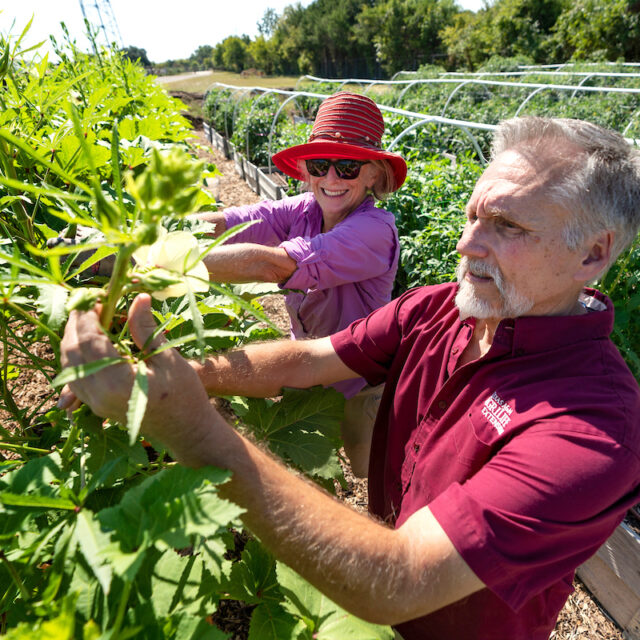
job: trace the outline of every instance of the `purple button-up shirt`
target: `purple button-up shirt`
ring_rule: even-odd
[[[287,290],[286,303],[291,322],[291,334],[294,339],[328,336],[390,301],[399,255],[399,242],[393,214],[375,206],[373,198],[368,197],[342,221],[326,233],[322,232],[323,218],[321,209],[312,192],[276,201],[265,201],[252,205],[226,209],[224,213],[227,229],[252,219],[261,221],[234,236],[229,242],[248,242],[282,247],[297,264],[297,268],[288,281],[279,284]],[[362,379],[340,382],[333,386],[350,398],[366,384]]]

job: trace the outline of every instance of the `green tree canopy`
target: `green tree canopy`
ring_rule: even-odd
[[[139,61],[143,66],[148,67],[152,64],[147,57],[147,53],[145,49],[134,46],[129,46],[122,50],[123,55],[127,58],[133,61]]]
[[[231,70],[235,72],[240,72],[245,69],[250,58],[248,51],[248,46],[251,41],[248,36],[229,36],[216,46],[213,51],[212,58],[214,67],[220,67]]]
[[[385,0],[362,9],[354,29],[355,35],[361,46],[370,41],[374,45],[377,57],[387,72],[391,73],[403,69],[414,69],[424,63],[431,63],[437,58],[444,57],[445,53],[441,36],[443,29],[452,22],[459,9],[453,0]]]
[[[561,61],[571,58],[577,60],[616,60],[620,58],[628,60],[640,60],[640,17],[638,4],[623,0],[575,0],[559,17],[553,28],[554,34],[549,47],[551,54]]]
[[[492,59],[494,67],[504,61],[526,60],[532,63],[556,63],[574,59],[640,60],[640,5],[636,0],[487,0],[479,12],[461,11],[455,0],[315,0],[304,8],[299,2],[286,6],[280,17],[273,8],[267,8],[258,24],[259,35],[255,38],[230,36],[214,47],[202,46],[186,61],[175,63],[203,69],[211,62],[216,67],[236,71],[256,67],[268,74],[310,74],[336,78],[389,76],[400,70],[414,70],[426,64],[439,64],[451,68],[477,69]]]

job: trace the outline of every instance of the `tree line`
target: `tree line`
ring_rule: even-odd
[[[200,46],[188,60],[162,62],[153,66],[159,73],[212,68],[239,72],[252,68],[267,75],[295,75],[308,74],[329,77],[356,77],[385,78],[400,70],[414,70],[422,66],[435,64],[446,69],[477,69],[493,58],[516,58],[526,62],[542,64],[571,61],[640,61],[640,0],[495,0],[476,12],[461,9],[455,0],[316,0],[306,7],[298,3],[287,6],[281,15],[268,8],[258,25],[258,35],[253,39],[248,36],[230,36],[217,44]],[[144,51],[131,47],[131,57],[139,57]]]

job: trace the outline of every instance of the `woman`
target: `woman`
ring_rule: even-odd
[[[376,104],[366,96],[339,91],[320,105],[308,143],[282,150],[273,156],[274,165],[288,175],[309,185],[309,192],[278,201],[264,201],[257,204],[201,214],[200,218],[216,224],[215,236],[243,222],[258,221],[206,255],[205,262],[212,280],[223,282],[274,282],[287,291],[286,304],[291,321],[291,338],[324,337],[342,329],[390,300],[399,256],[399,242],[393,214],[375,206],[374,201],[399,188],[406,178],[407,165],[401,156],[381,150],[384,121]],[[362,378],[335,385],[347,398],[342,435],[355,475],[365,476],[368,468],[369,442],[381,390],[368,388]],[[206,387],[206,372],[200,372]]]

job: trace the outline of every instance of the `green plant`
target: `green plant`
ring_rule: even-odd
[[[284,111],[279,112],[281,101],[275,96],[265,93],[250,99],[242,101],[239,106],[237,118],[231,140],[238,150],[242,153],[253,163],[259,166],[265,166],[269,160],[269,138],[276,139],[283,124],[287,122],[287,117]],[[278,113],[277,121],[274,120]]]
[[[217,486],[228,478],[228,472],[212,468],[190,470],[176,465],[158,443],[149,444],[137,434],[146,404],[146,367],[128,335],[127,304],[138,290],[154,294],[153,312],[169,343],[194,357],[275,333],[257,300],[260,289],[210,284],[197,266],[202,256],[225,237],[211,241],[210,226],[185,217],[216,205],[202,186],[204,176],[215,169],[195,159],[186,141],[190,134],[186,121],[177,114],[177,104],[151,83],[139,67],[106,50],[94,57],[63,49],[59,66],[22,59],[18,43],[4,42],[12,55],[0,96],[4,108],[0,132],[0,199],[4,207],[0,239],[2,408],[10,418],[0,430],[0,632],[8,638],[131,638],[220,639],[229,637],[209,622],[221,599],[240,598],[257,606],[252,620],[253,638],[302,638],[330,629],[365,638],[392,638],[389,629],[363,623],[335,607],[287,568],[279,566],[255,540],[235,564],[224,557],[235,546],[229,529],[238,528],[241,509],[217,496]],[[247,401],[243,428],[255,429],[258,438],[325,485],[341,478],[336,450],[342,397],[330,390],[316,389],[306,392],[287,392],[278,406]],[[36,371],[57,387],[123,360],[137,363],[137,374],[130,400],[126,427],[99,419],[84,406],[70,414],[52,407],[51,397],[34,407],[21,408],[14,394],[26,370]],[[68,312],[75,308],[89,308],[102,301],[102,325],[119,350],[120,357],[59,372],[58,347]],[[84,278],[88,268],[107,255],[116,256],[111,277]],[[75,244],[45,245],[60,232],[73,238],[79,226],[91,231]],[[178,242],[181,257],[165,261],[167,242]],[[314,455],[299,455],[309,441],[314,443]],[[285,406],[293,407],[285,415],[273,416]]]

